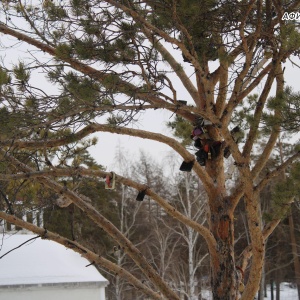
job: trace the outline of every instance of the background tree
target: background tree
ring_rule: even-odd
[[[182,262],[181,267],[178,273],[181,274],[180,280],[184,283],[185,288],[184,290],[187,298],[192,300],[197,299],[202,299],[201,294],[201,281],[207,274],[200,271],[207,257],[207,249],[202,246],[204,242],[196,231],[189,227],[179,224],[174,229],[181,238],[182,242],[186,249],[187,255],[186,262],[187,266],[183,267],[185,262]],[[201,186],[193,176],[189,173],[177,179],[177,187],[176,185],[177,193],[175,203],[176,208],[180,211],[187,217],[196,222],[204,224],[206,220],[206,207],[205,194]]]
[[[300,40],[296,22],[282,20],[283,13],[296,11],[300,5],[299,1],[207,1],[170,1],[133,0],[119,1],[110,0],[32,1],[11,0],[0,3],[0,32],[8,37],[0,40],[4,54],[11,50],[12,44],[19,45],[28,55],[21,54],[18,62],[12,63],[3,55],[0,71],[0,88],[1,104],[0,117],[1,161],[8,166],[1,174],[1,180],[9,181],[26,179],[39,184],[67,199],[65,204],[71,202],[107,233],[134,262],[144,275],[132,274],[75,242],[54,235],[4,212],[0,213],[1,218],[67,245],[126,280],[153,299],[180,299],[178,295],[148,262],[137,247],[85,196],[76,191],[66,178],[95,176],[117,181],[138,190],[140,194],[149,196],[168,214],[178,222],[190,227],[205,239],[210,256],[213,299],[253,299],[259,285],[265,253],[265,241],[283,218],[276,210],[271,211],[269,222],[262,226],[259,194],[269,181],[299,158],[299,150],[295,149],[280,165],[261,176],[280,134],[284,130],[291,134],[299,128],[297,109],[300,96],[285,87],[284,61],[299,54]],[[159,194],[146,184],[89,166],[69,163],[78,151],[96,141],[84,141],[88,135],[98,131],[130,135],[162,142],[173,148],[193,170],[201,181],[207,195],[208,218],[206,224],[201,224],[184,215]],[[195,157],[175,139],[162,134],[132,128],[141,111],[164,109],[190,123],[195,128],[202,127],[204,135],[200,136],[201,157]],[[250,244],[237,257],[234,248],[234,229],[236,209],[240,202],[244,202]],[[238,182],[231,189],[226,188],[224,157],[231,153],[239,174]],[[246,131],[245,142],[239,146],[231,133],[237,116],[242,116],[245,111],[249,117],[242,123]],[[253,162],[251,154],[257,151],[255,143],[264,124],[267,143],[259,152],[259,158]],[[177,96],[180,88],[185,89],[187,104]],[[253,94],[258,85],[262,85],[258,95]],[[52,88],[42,87],[46,81],[50,82]],[[247,277],[245,289],[240,289],[242,283]],[[250,271],[244,277],[247,265]],[[270,98],[272,87],[275,95]],[[284,204],[289,204],[290,196]],[[192,75],[186,71],[192,69]]]

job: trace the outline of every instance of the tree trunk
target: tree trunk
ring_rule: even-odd
[[[265,267],[263,266],[262,276],[261,280],[259,293],[258,298],[258,300],[263,300],[265,295]]]
[[[189,286],[188,291],[189,299],[192,300],[197,300],[197,296],[195,294],[195,268],[194,253],[194,249],[195,245],[193,241],[194,241],[194,234],[196,234],[192,228],[188,227],[187,229],[188,233],[187,237],[188,241],[188,258]],[[187,201],[187,214],[189,218],[192,218],[192,209],[190,195],[190,178],[187,176],[185,176],[186,195]]]
[[[119,276],[116,276],[116,282],[115,286],[116,285],[115,289],[116,293],[116,300],[122,300],[121,295],[120,283],[120,279]]]
[[[189,243],[188,248],[188,260],[189,268],[188,266],[189,272],[189,298],[192,300],[196,300],[195,289],[194,267],[193,246],[192,244],[193,236],[193,232],[191,228],[188,228],[188,239]]]
[[[264,297],[267,298],[267,289],[266,278],[264,281]]]
[[[296,282],[298,293],[298,299],[300,300],[300,265],[298,255],[297,247],[297,243],[294,230],[294,224],[293,220],[292,211],[289,216],[289,227],[291,242],[292,251],[294,264],[294,270]],[[279,145],[280,152],[281,162],[283,162],[283,155],[282,144],[280,140]],[[284,179],[286,178],[285,171],[284,169],[283,173],[283,177]]]
[[[260,286],[258,297],[259,300],[263,300],[264,299],[265,289],[265,262],[263,262],[262,271]],[[260,218],[262,218],[262,209],[260,205]],[[263,230],[263,227],[262,228]]]
[[[183,282],[181,280],[180,283],[180,300],[184,300],[185,299],[184,286]]]
[[[229,212],[225,210],[224,205],[215,206],[211,213],[211,226],[212,232],[217,242],[218,261],[212,261],[212,291],[214,300],[234,300],[238,299],[239,292],[238,289],[238,283],[235,265],[234,255],[233,238],[233,216]],[[225,203],[225,198],[220,200]],[[217,203],[218,199],[214,202]]]
[[[213,161],[207,160],[206,170],[215,183],[215,188],[214,193],[211,194],[209,199],[210,213],[210,218],[209,223],[210,229],[217,243],[216,250],[218,254],[218,258],[211,260],[211,283],[213,298],[215,300],[237,300],[239,297],[239,284],[237,271],[235,266],[234,251],[234,218],[230,201],[229,201],[225,187],[224,165],[221,157]]]
[[[292,213],[291,213],[289,217],[289,227],[291,240],[292,252],[293,254],[294,268],[296,283],[298,291],[298,299],[300,300],[300,265],[297,250],[297,245],[294,228],[294,223]]]
[[[279,273],[280,272],[276,271],[276,300],[280,300],[280,280]]]
[[[217,241],[219,258],[219,262],[212,262],[213,266],[212,275],[212,282],[213,300],[233,300],[238,299],[238,284],[236,276],[236,272],[234,260],[233,247],[231,236],[233,232],[232,227],[232,219],[227,215],[225,214],[220,216],[220,221],[216,223],[217,231]]]
[[[274,300],[274,283],[273,279],[271,279],[270,286],[270,290],[271,300]]]

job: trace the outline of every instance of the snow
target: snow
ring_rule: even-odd
[[[297,288],[293,287],[288,283],[283,282],[280,286],[280,299],[285,300],[298,300],[298,293]],[[267,300],[271,300],[270,287],[269,285],[267,288],[267,297],[263,299]],[[276,297],[276,289],[274,285],[274,300]]]
[[[283,282],[280,286],[280,299],[285,300],[298,300],[298,293],[297,288],[293,287],[288,283],[287,282]],[[212,300],[212,295],[210,290],[202,290],[202,299],[208,300]],[[270,286],[268,284],[267,289],[267,297],[263,298],[265,300],[271,300]],[[274,299],[276,299],[276,288],[274,285]],[[254,298],[257,299],[258,299],[258,297]]]
[[[70,283],[95,282],[108,284],[108,282],[97,270],[93,265],[85,267],[91,263],[79,254],[57,243],[39,238],[38,238],[14,250],[0,259],[0,286],[7,285],[43,284]],[[27,234],[16,234],[12,235],[8,234],[4,235],[0,234],[0,257],[9,251],[36,236]]]

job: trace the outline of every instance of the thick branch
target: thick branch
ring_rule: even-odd
[[[115,174],[116,181],[121,183],[125,185],[136,189],[139,191],[145,190],[145,194],[152,198],[155,201],[171,216],[183,224],[192,228],[202,236],[203,236],[207,243],[209,249],[212,256],[216,256],[215,249],[215,240],[210,232],[207,228],[200,224],[194,221],[182,214],[166,201],[156,193],[149,187],[142,184],[136,182],[128,178],[123,177],[119,175]],[[50,176],[59,177],[81,175],[86,176],[106,178],[107,175],[111,175],[111,173],[100,170],[90,170],[80,167],[81,168],[69,169],[57,169],[41,171],[34,171],[23,173],[8,175],[0,175],[0,180],[8,180],[26,178],[34,178]]]
[[[62,186],[58,183],[50,178],[44,177],[39,177],[38,179],[40,183],[44,184],[46,186],[57,193],[63,195],[69,199],[79,208],[86,213],[86,215],[100,227],[104,230],[118,243],[125,253],[129,255],[136,264],[146,276],[167,299],[179,299],[177,295],[173,291],[164,281],[151,266],[140,252],[118,229],[108,220],[101,215],[92,205],[85,201],[79,196],[74,192]],[[11,163],[24,172],[30,172],[34,171],[31,168],[19,161],[8,153],[6,153],[6,157]]]
[[[234,106],[230,109],[232,110],[246,97],[260,84],[262,80],[271,70],[274,66],[274,65],[271,61],[266,67],[261,70],[261,71],[250,84],[248,83],[247,82],[247,87],[245,87],[245,89],[237,95],[236,102],[234,103],[233,101],[232,106]]]
[[[245,300],[248,299],[252,299],[255,295],[255,287],[259,285],[262,269],[264,259],[265,249],[264,240],[261,228],[262,228],[260,210],[260,205],[258,199],[253,192],[253,183],[251,179],[250,173],[248,169],[248,181],[245,187],[245,202],[247,214],[248,225],[251,238],[252,252],[252,262],[246,287],[241,299]]]
[[[152,109],[156,110],[157,109],[166,109],[172,112],[180,115],[186,119],[190,121],[194,121],[197,116],[203,116],[206,120],[207,118],[204,112],[200,114],[198,109],[195,107],[183,105],[176,105],[164,102],[159,104],[133,105],[101,105],[97,107],[93,106],[86,105],[78,108],[73,108],[68,112],[61,114],[63,115],[58,115],[52,118],[47,121],[45,121],[41,124],[35,125],[36,127],[41,126],[45,127],[50,125],[56,122],[60,122],[69,118],[71,118],[81,113],[86,112],[99,112],[124,111],[131,111],[135,112],[147,110]]]
[[[265,57],[263,57],[260,62],[256,65],[254,67],[247,80],[245,80],[242,86],[242,90],[244,90],[250,83],[252,79],[256,77],[257,74],[263,67],[267,62],[269,59]]]
[[[241,270],[245,271],[253,254],[252,250],[253,244],[249,244],[243,251],[240,255],[238,259],[238,265],[243,269]],[[262,234],[264,242],[265,243],[270,235],[272,234],[275,229],[282,220],[282,218],[276,218],[271,221],[265,225],[262,231]],[[293,202],[294,198],[291,198],[289,202],[286,203],[285,207],[285,211],[282,211],[282,215],[286,215],[285,214],[289,208],[291,203]]]
[[[220,50],[219,51],[219,57],[221,57],[220,62],[220,69],[219,74],[220,72],[219,89],[218,94],[216,102],[216,114],[219,118],[222,116],[224,109],[226,101],[226,98],[228,90],[228,68],[229,62],[228,64],[228,59],[222,59],[223,56],[224,58],[226,54],[226,50],[224,46],[221,46]]]
[[[254,114],[253,121],[251,125],[247,140],[244,147],[243,151],[243,155],[247,157],[250,156],[251,151],[253,146],[253,144],[257,136],[258,129],[261,119],[264,107],[271,89],[275,76],[274,72],[270,72],[267,79],[262,92],[257,102],[256,107]]]
[[[75,241],[72,241],[57,234],[51,232],[47,230],[36,226],[30,223],[24,221],[14,216],[5,213],[0,211],[0,218],[4,219],[8,222],[16,225],[26,229],[38,235],[42,238],[51,240],[71,249],[76,252],[80,254],[91,262],[98,265],[103,268],[113,273],[117,276],[121,277],[131,284],[137,289],[140,290],[147,295],[152,299],[162,300],[163,298],[157,293],[150,289],[134,276],[123,268],[108,260],[101,256],[96,254]]]
[[[89,217],[115,239],[126,253],[133,259],[151,281],[164,293],[169,294],[168,288],[161,281],[161,279],[153,274],[154,270],[150,267],[145,267],[146,262],[139,252],[118,230],[118,229],[101,215],[88,203],[84,201],[74,192],[62,187],[60,184],[44,176],[38,177],[39,181],[58,193],[62,194],[73,202],[77,206],[85,212],[86,212]],[[211,255],[216,258],[215,245],[215,241],[207,228],[191,220],[178,212],[174,207],[169,204],[162,198],[152,191],[146,186],[137,183],[129,179],[119,176],[115,178],[125,185],[131,186],[140,190],[146,190],[146,194],[150,196],[162,206],[167,212],[178,220],[198,231],[207,240]],[[22,163],[7,153],[6,156],[10,162],[12,162],[16,167],[29,174],[34,172],[31,168]],[[96,171],[101,173],[106,176],[108,173],[100,171]],[[56,170],[56,174],[63,171],[59,170]]]
[[[190,153],[178,142],[174,139],[163,135],[158,133],[154,133],[146,131],[136,129],[132,129],[123,127],[114,127],[109,125],[95,124],[90,124],[83,129],[76,133],[66,137],[58,139],[53,140],[31,141],[19,141],[21,140],[13,141],[8,141],[0,143],[3,146],[9,146],[14,145],[15,147],[31,149],[46,148],[56,147],[64,145],[81,140],[85,137],[90,134],[98,131],[105,132],[109,132],[118,134],[134,136],[138,137],[157,141],[165,144],[169,146],[182,156],[185,161],[195,161],[194,165],[193,169],[202,181],[207,192],[209,194],[213,191],[214,187],[212,180],[207,173],[195,160],[195,156]]]
[[[194,66],[197,70],[202,71],[202,69],[200,65],[198,60],[190,53],[184,44],[177,39],[172,37],[168,34],[147,21],[143,16],[136,11],[122,4],[122,0],[121,2],[112,0],[106,0],[106,2],[124,11],[124,12],[129,14],[136,22],[141,24],[151,32],[158,35],[159,36],[169,43],[176,45],[182,52],[185,56]]]
[[[119,92],[131,96],[134,92],[135,98],[143,100],[150,103],[160,105],[164,105],[166,102],[157,95],[150,93],[140,92],[138,87],[130,83],[124,81],[119,78],[118,83],[116,88]],[[73,58],[65,57],[64,56],[63,61],[69,63],[71,67],[80,72],[100,82],[107,88],[110,88],[110,80],[104,81],[108,78],[112,75],[98,70],[92,67],[82,63]],[[8,27],[3,23],[0,22],[0,32],[10,35],[35,47],[49,54],[54,57],[56,57],[56,49],[41,42],[29,36],[14,30]],[[175,110],[178,114],[191,121],[194,121],[195,117],[188,113],[184,111],[176,110],[178,108],[175,107],[170,109],[173,113]]]
[[[267,162],[278,138],[280,131],[280,126],[279,124],[275,124],[272,129],[272,130],[271,134],[262,154],[260,156],[254,167],[251,172],[253,179],[255,179],[259,174]],[[278,63],[276,70],[276,79],[277,83],[276,96],[280,97],[282,95],[284,88],[284,79],[283,75],[282,66]],[[274,113],[274,115],[280,119],[281,117],[281,112],[279,108],[277,108]]]
[[[153,37],[151,37],[151,34],[149,30],[145,29],[144,32],[147,37],[152,43],[155,48],[160,52],[162,56],[169,64],[180,79],[183,84],[193,99],[196,104],[199,102],[199,95],[197,90],[189,78],[184,71],[182,66],[178,63],[170,52],[159,42],[157,38]]]

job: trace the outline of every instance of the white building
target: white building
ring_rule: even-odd
[[[39,238],[27,243],[24,242],[36,236],[25,234],[12,234],[11,232],[4,235],[0,234],[0,257],[4,256],[0,260],[0,300],[61,300],[80,300],[84,299],[95,300],[105,300],[105,288],[109,283],[97,270],[90,262],[77,253],[57,243]],[[20,248],[18,248],[3,256],[3,255],[24,243]]]

